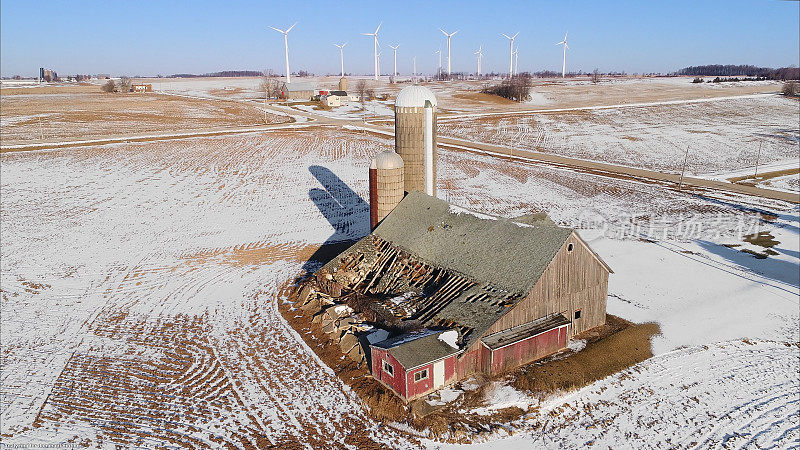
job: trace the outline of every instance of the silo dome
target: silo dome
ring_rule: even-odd
[[[405,166],[401,156],[392,150],[387,150],[376,155],[371,162],[370,169],[379,169],[384,170],[402,168]]]
[[[395,105],[397,107],[425,107],[426,100],[431,102],[431,106],[437,106],[436,98],[432,91],[425,87],[417,85],[412,85],[404,88],[399,92],[396,98]]]

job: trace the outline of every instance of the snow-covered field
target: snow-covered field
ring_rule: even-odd
[[[687,173],[696,174],[733,170],[753,166],[761,144],[761,164],[796,162],[800,153],[800,127],[797,120],[798,101],[777,96],[647,106],[540,113],[518,116],[477,118],[453,118],[439,121],[440,134],[508,146],[661,171],[680,172],[688,146]]]
[[[3,444],[72,442],[85,445],[233,447],[299,445],[310,447],[418,446],[403,428],[374,422],[355,395],[319,361],[276,311],[280,284],[296,274],[320,243],[361,237],[368,232],[367,171],[370,156],[393,145],[392,139],[321,127],[163,141],[89,146],[58,150],[1,154],[0,159],[0,287],[2,291],[0,421]],[[511,217],[542,210],[561,225],[576,227],[615,271],[609,282],[608,312],[636,322],[658,321],[663,332],[653,340],[654,358],[578,391],[536,400],[499,383],[491,397],[505,404],[534,407],[524,419],[479,444],[504,448],[604,446],[643,447],[800,446],[800,348],[800,210],[796,205],[735,195],[712,198],[678,193],[663,186],[454,151],[439,150],[439,196],[459,206]],[[688,171],[715,179],[748,170],[762,141],[761,166],[777,168],[796,163],[798,152],[797,102],[776,96],[696,103],[575,111],[496,118],[441,119],[438,133],[659,170],[677,171],[690,144]],[[258,79],[153,80],[155,90],[191,97],[247,99],[257,87]],[[637,88],[634,100],[655,88],[681,90],[687,79],[611,81],[616,96]],[[556,108],[565,85],[601,91],[585,81],[568,80],[562,85],[547,80],[534,102]],[[447,107],[470,109],[453,95],[474,84],[455,82],[432,86]],[[797,191],[797,175],[767,180],[776,187]],[[3,130],[39,116],[11,117],[3,113]],[[358,112],[345,109],[318,113],[340,118],[359,118]],[[753,240],[752,235],[767,232],[772,240]]]
[[[318,128],[2,154],[0,161],[2,332],[1,430],[4,444],[73,442],[87,445],[160,446],[164,445],[233,446],[303,445],[309,448],[380,443],[389,447],[417,446],[403,430],[370,420],[357,397],[317,359],[276,312],[280,284],[297,272],[321,242],[361,237],[368,232],[367,171],[370,156],[392,146],[393,140],[333,129]],[[539,401],[500,387],[500,396],[512,404],[517,396],[535,409],[510,429],[515,436],[492,435],[482,444],[504,448],[525,447],[628,446],[637,447],[796,446],[800,440],[799,420],[800,210],[794,205],[739,196],[713,198],[677,193],[661,186],[440,149],[439,196],[457,205],[510,217],[541,210],[562,225],[576,227],[615,271],[609,285],[609,313],[637,322],[658,321],[663,333],[653,341],[654,358],[578,391]],[[745,236],[769,231],[774,255],[761,259],[741,250],[764,251]],[[658,129],[670,141],[675,130],[642,122],[636,133],[655,142]],[[626,112],[599,112],[603,123],[630,122]],[[786,127],[785,112],[763,119],[774,127]],[[672,110],[659,121],[678,120],[683,114]],[[770,99],[759,111],[784,107]],[[724,128],[745,139],[732,120]],[[688,111],[699,121],[708,111]],[[764,139],[782,150],[775,136]]]

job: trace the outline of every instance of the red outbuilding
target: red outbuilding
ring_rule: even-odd
[[[453,333],[453,342],[457,335],[456,331],[442,331],[425,330],[417,332],[405,334],[370,345],[373,377],[391,389],[404,400],[409,401],[428,394],[455,381],[455,372],[456,356],[460,349],[448,343],[448,334]]]

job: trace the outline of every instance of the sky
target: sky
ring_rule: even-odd
[[[344,50],[346,72],[364,74],[373,72],[373,44],[371,38],[360,34],[372,32],[382,22],[379,37],[382,46],[381,69],[384,74],[393,70],[392,44],[400,44],[397,54],[398,73],[409,74],[412,70],[412,56],[416,56],[418,72],[435,73],[438,62],[435,50],[442,49],[446,68],[446,39],[439,29],[459,32],[451,39],[452,71],[475,71],[477,47],[483,47],[483,72],[508,72],[509,42],[499,33],[518,33],[519,71],[561,70],[562,50],[557,44],[568,31],[567,71],[625,71],[629,73],[668,73],[689,65],[716,64],[749,64],[769,67],[798,66],[800,57],[800,1],[767,0],[691,1],[492,1],[403,0],[390,2],[320,1],[140,1],[134,2],[1,0],[0,5],[0,75],[37,76],[39,66],[56,70],[59,74],[166,75],[178,73],[206,73],[224,70],[266,70],[284,74],[283,36],[268,26],[284,29],[297,22],[289,37],[291,71],[304,70],[321,75],[339,73],[339,51],[332,43],[348,42]]]

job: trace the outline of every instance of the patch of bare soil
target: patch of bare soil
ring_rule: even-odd
[[[660,326],[655,323],[634,324],[613,315],[607,315],[606,324],[575,337],[575,339],[585,339],[587,343],[584,349],[574,354],[569,350],[544,360],[520,368],[510,374],[513,386],[518,389],[528,391],[540,396],[544,396],[558,392],[575,390],[628,368],[653,356],[650,343],[653,336],[660,334]]]
[[[496,95],[479,92],[466,92],[462,93],[453,94],[453,98],[461,99],[483,103],[487,103],[499,105],[510,105],[517,104],[517,102]]]

